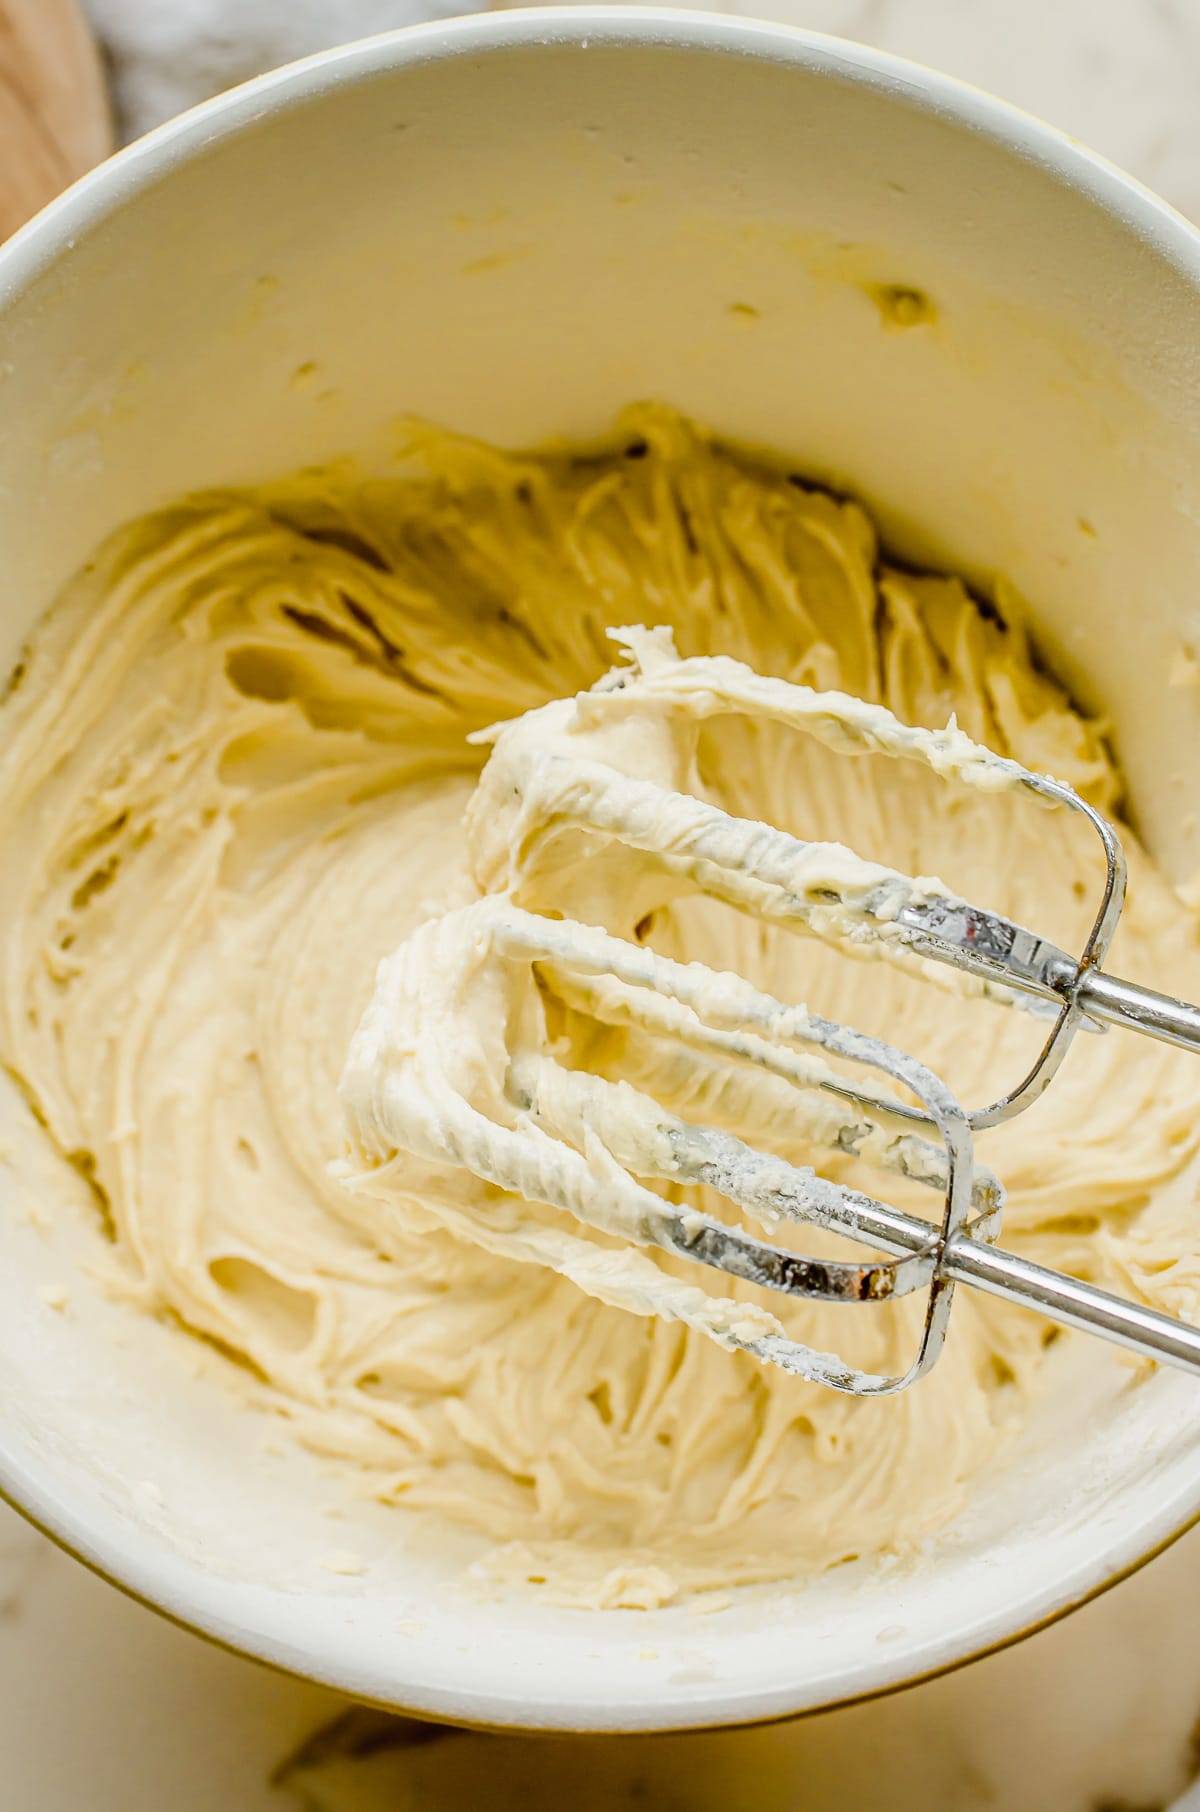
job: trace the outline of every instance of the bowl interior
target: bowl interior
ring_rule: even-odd
[[[1178,876],[1200,866],[1200,836],[1176,777],[1194,773],[1200,738],[1194,695],[1166,684],[1173,658],[1200,635],[1200,389],[1195,382],[1200,259],[1194,234],[1138,190],[1033,122],[939,78],[846,45],[737,21],[607,10],[481,18],[375,40],[265,79],[157,133],[58,202],[0,255],[0,538],[7,566],[0,654],[10,658],[60,582],[113,525],[191,488],[269,477],[352,450],[380,470],[395,456],[397,418],[412,412],[508,444],[603,434],[624,403],[656,396],[864,497],[898,553],[976,575],[1004,572],[1035,605],[1038,642],[1068,679],[1110,712],[1144,834]],[[868,1578],[851,1566],[803,1588],[742,1596],[714,1612],[568,1612],[482,1595],[463,1570],[472,1545],[348,1503],[311,1459],[263,1444],[269,1428],[196,1368],[188,1344],[105,1300],[86,1274],[97,1238],[76,1178],[57,1165],[15,1091],[3,1089],[0,1178],[0,1485],[87,1559],[174,1614],[250,1651],[392,1704],[490,1723],[637,1729],[777,1715],[907,1680],[1029,1628],[1135,1562],[1200,1508],[1200,1411],[1188,1382],[1163,1374],[1132,1389],[1127,1371],[1093,1349],[1061,1355],[1064,1388],[919,1565]],[[887,306],[897,290],[919,292],[924,325],[897,329]],[[321,1557],[352,1546],[369,1564],[355,1580],[324,1571]],[[44,1285],[67,1285],[70,1313],[48,1312]]]

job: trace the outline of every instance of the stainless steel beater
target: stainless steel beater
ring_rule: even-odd
[[[590,925],[522,909],[505,888],[446,918],[467,944],[593,1019],[684,1048],[696,1083],[736,1090],[738,1073],[765,1087],[795,1091],[797,1128],[807,1140],[921,1183],[942,1196],[941,1218],[927,1220],[753,1147],[731,1133],[684,1120],[626,1082],[565,1068],[551,1054],[511,1056],[499,1117],[457,1097],[448,1122],[443,1103],[454,1090],[435,1039],[419,1052],[420,1063],[446,1081],[436,1124],[422,1116],[402,1078],[390,1093],[392,1145],[453,1162],[500,1189],[561,1208],[582,1224],[684,1257],[777,1292],[826,1303],[881,1303],[925,1288],[928,1304],[917,1354],[904,1374],[880,1377],[784,1335],[739,1322],[736,1312],[698,1322],[715,1338],[842,1392],[874,1396],[902,1390],[929,1370],[942,1350],[955,1283],[964,1283],[1200,1376],[1200,1329],[998,1248],[1003,1188],[974,1158],[973,1131],[1011,1119],[1045,1090],[1081,1026],[1122,1026],[1200,1053],[1200,1008],[1107,975],[1102,967],[1124,903],[1126,863],[1113,827],[1065,783],[1033,773],[969,740],[953,723],[939,733],[908,728],[881,706],[764,678],[724,656],[682,660],[648,638],[628,638],[635,664],[615,670],[590,692],[547,708],[544,734],[534,713],[493,733],[497,796],[506,799],[525,864],[566,833],[586,832],[592,853],[615,841],[640,850],[692,888],[779,923],[909,965],[948,964],[994,998],[1053,1018],[1039,1056],[1019,1086],[996,1101],[968,1111],[924,1064],[880,1040],[771,998],[738,977],[670,959]],[[683,699],[696,719],[742,712],[805,731],[841,753],[899,756],[987,791],[1023,789],[1086,818],[1103,845],[1107,876],[1090,934],[1077,958],[1007,919],[832,845],[811,844],[597,760],[590,731],[668,711]],[[769,1228],[785,1220],[821,1225],[889,1256],[864,1262],[809,1258],[646,1189],[647,1180],[707,1187]],[[860,1082],[828,1061],[871,1069],[901,1086],[916,1102]],[[408,1062],[416,1045],[406,1033],[394,1044]]]

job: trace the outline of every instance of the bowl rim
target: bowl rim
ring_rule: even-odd
[[[608,5],[533,5],[402,26],[285,63],[181,112],[120,149],[70,185],[0,245],[0,312],[71,246],[72,236],[105,220],[140,190],[162,179],[195,151],[232,137],[268,113],[286,114],[328,90],[370,77],[382,69],[528,46],[644,45],[730,52],[751,58],[799,64],[893,96],[978,134],[1050,174],[1129,227],[1183,276],[1200,287],[1200,229],[1157,193],[1083,142],[1008,101],[928,65],[845,38],[780,23],[668,5]]]
[[[600,4],[478,13],[403,27],[317,53],[254,78],[172,118],[83,176],[0,245],[0,316],[88,232],[207,147],[234,138],[267,115],[289,114],[328,92],[400,67],[532,47],[640,46],[727,54],[802,67],[899,98],[1039,168],[1129,228],[1200,295],[1200,230],[1147,187],[1061,130],[963,81],[898,56],[829,35],[765,21],[684,9]],[[180,1560],[174,1570],[147,1558],[113,1526],[100,1534],[4,1447],[0,1434],[0,1497],[57,1545],[136,1601],[230,1653],[249,1656],[285,1674],[350,1692],[361,1702],[475,1728],[617,1734],[721,1729],[770,1722],[859,1703],[936,1677],[1033,1635],[1140,1569],[1200,1520],[1200,1476],[1108,1549],[1102,1569],[1042,1596],[1025,1625],[922,1669],[875,1680],[861,1691],[781,1709],[742,1710],[722,1717],[717,1696],[658,1715],[596,1714],[581,1699],[575,1719],[539,1717],[536,1704],[514,1716],[512,1701],[497,1694],[490,1710],[478,1702],[467,1712],[451,1692],[432,1692],[416,1706],[364,1688],[335,1661],[298,1657],[261,1622],[235,1627],[206,1600],[203,1579],[192,1563]]]

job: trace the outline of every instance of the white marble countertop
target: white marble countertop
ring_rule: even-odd
[[[1156,1812],[1185,1787],[1194,1769],[1200,1704],[1200,1642],[1196,1634],[1200,1530],[1122,1585],[1029,1641],[924,1686],[843,1711],[740,1733],[627,1740],[495,1737],[452,1731],[351,1707],[331,1693],[282,1678],[174,1628],[93,1577],[0,1506],[0,1806],[6,1812],[455,1812],[600,1812],[628,1806],[660,1812],[1080,1812]]]
[[[0,1505],[0,1812],[454,1812],[464,1807],[533,1812],[568,1800],[573,1812],[642,1804],[667,1812],[895,1812],[907,1806],[960,1812],[1156,1812],[1200,1770],[1200,1530],[1065,1623],[969,1669],[876,1703],[760,1731],[691,1738],[548,1740],[475,1736],[383,1717],[220,1652],[166,1624],[86,1573]],[[1050,119],[1134,172],[1184,211],[1200,219],[1200,2],[1193,0],[887,0],[748,0],[730,9],[851,36],[944,68]],[[108,42],[127,130],[148,125],[168,111],[292,55],[434,11],[464,10],[449,0],[111,0],[87,0]]]

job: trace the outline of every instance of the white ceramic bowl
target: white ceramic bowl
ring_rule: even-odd
[[[82,182],[0,251],[0,655],[9,657],[66,574],[114,524],[193,487],[261,478],[347,450],[381,455],[394,417],[409,410],[507,443],[598,432],[625,401],[653,395],[851,485],[875,507],[899,551],[981,574],[1001,569],[1036,603],[1042,645],[1082,692],[1109,706],[1144,828],[1163,860],[1183,873],[1200,863],[1187,786],[1200,748],[1196,695],[1165,687],[1171,655],[1200,628],[1200,238],[1154,198],[1058,134],[947,79],[855,46],[728,18],[602,9],[480,17],[364,42],[264,78],[167,126]],[[938,1670],[1039,1625],[1130,1569],[1200,1513],[1200,1398],[1189,1381],[1163,1374],[1136,1391],[1090,1347],[1065,1356],[1068,1415],[1046,1413],[919,1567],[870,1583],[845,1567],[810,1586],[749,1596],[716,1613],[566,1613],[521,1600],[476,1603],[458,1582],[469,1542],[449,1549],[397,1513],[355,1514],[352,1532],[319,1514],[333,1488],[303,1456],[264,1453],[262,1424],[188,1369],[185,1341],[115,1309],[83,1274],[95,1247],[91,1218],[9,1090],[0,1171],[0,1485],[9,1498],[83,1559],[170,1615],[235,1647],[380,1702],[497,1725],[634,1730],[764,1719],[873,1692]],[[936,305],[936,327],[883,332],[874,285],[919,287]],[[369,1559],[360,1580],[320,1572],[317,1557],[351,1544]],[[47,1281],[69,1285],[71,1312],[55,1315],[38,1294]],[[312,361],[320,381],[297,389],[292,374]]]

